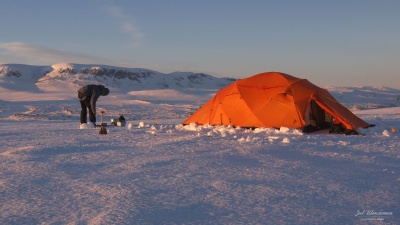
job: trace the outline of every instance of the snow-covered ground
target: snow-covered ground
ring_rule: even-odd
[[[6,78],[0,85],[0,224],[400,224],[400,131],[392,132],[392,128],[400,128],[400,91],[395,89],[366,87],[352,88],[328,88],[339,100],[353,109],[357,115],[376,126],[362,131],[362,136],[350,136],[321,132],[305,134],[293,129],[248,129],[189,125],[184,127],[180,123],[206,101],[216,90],[196,87],[177,89],[132,89],[113,87],[110,95],[99,99],[98,108],[106,110],[106,122],[122,113],[128,121],[125,127],[107,126],[108,135],[100,135],[97,128],[80,127],[79,122],[80,105],[76,98],[75,83],[68,83],[60,92],[30,83],[8,86],[17,79]]]

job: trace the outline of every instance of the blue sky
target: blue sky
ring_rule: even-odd
[[[274,1],[264,0],[204,0],[200,1],[188,0],[150,0],[146,1],[134,0],[71,0],[65,1],[43,0],[2,0],[0,4],[0,63],[17,63],[37,65],[48,65],[60,63],[104,64],[134,68],[146,68],[166,73],[178,71],[204,72],[215,76],[241,78],[268,71],[277,71],[308,79],[315,84],[322,86],[356,86],[367,85],[400,88],[400,0],[278,0]]]

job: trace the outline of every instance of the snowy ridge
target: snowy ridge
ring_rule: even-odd
[[[134,68],[126,68],[103,65],[64,64],[57,64],[50,66],[34,66],[14,64],[8,64],[4,65],[0,65],[0,81],[9,81],[6,88],[10,87],[11,81],[17,86],[19,82],[26,81],[32,81],[40,90],[47,91],[58,90],[58,88],[68,86],[72,90],[89,83],[100,83],[107,86],[128,91],[133,90],[164,89],[180,89],[206,87],[210,89],[219,89],[234,81],[234,79],[226,78],[217,78],[203,73],[181,72],[166,74],[146,69]]]
[[[177,72],[166,74],[151,70],[139,68],[125,68],[105,65],[77,64],[66,63],[68,64],[57,64],[50,66],[34,66],[18,64],[10,64],[0,65],[0,91],[9,93],[16,92],[25,92],[40,93],[40,98],[59,100],[60,99],[71,99],[75,98],[75,92],[81,86],[92,83],[101,84],[108,86],[115,93],[134,96],[135,100],[165,100],[170,98],[175,99],[180,96],[184,97],[179,99],[192,100],[198,102],[203,102],[207,100],[217,91],[235,81],[235,79],[229,78],[218,78],[203,73],[181,72]],[[324,87],[340,102],[352,110],[383,108],[400,106],[400,90],[386,87],[362,86],[364,87]],[[14,98],[9,98],[5,97],[1,100],[17,100]],[[36,98],[39,96],[33,95],[27,100]],[[47,97],[46,93],[51,93]],[[199,98],[199,95],[205,96]]]
[[[352,110],[356,110],[371,109],[393,107],[400,106],[400,90],[392,88],[387,87],[375,86],[362,86],[360,87],[330,87],[326,88],[336,99],[344,105],[348,107]]]
[[[57,64],[50,66],[33,66],[17,64],[0,65],[0,100],[11,103],[5,104],[0,112],[0,118],[5,118],[16,120],[36,119],[43,120],[57,120],[62,119],[67,120],[78,117],[80,109],[76,102],[76,91],[83,85],[93,83],[107,85],[111,90],[111,95],[105,98],[100,98],[98,106],[108,110],[108,115],[126,114],[130,119],[168,119],[185,118],[196,110],[207,101],[220,89],[232,83],[235,79],[225,78],[218,78],[202,73],[176,72],[169,74],[163,74],[159,72],[140,68],[125,68],[101,65],[65,64]],[[400,90],[383,87],[328,87],[327,89],[343,104],[353,111],[400,106]]]
[[[125,114],[130,118],[158,118],[183,118],[206,101],[221,88],[232,83],[235,79],[225,78],[217,78],[203,73],[181,72],[166,74],[146,69],[134,68],[125,68],[103,65],[57,64],[50,66],[33,66],[17,64],[0,65],[0,101],[17,103],[6,104],[0,112],[0,118],[6,118],[14,120],[25,120],[30,119],[49,120],[70,119],[78,116],[80,110],[76,104],[77,95],[76,91],[82,86],[88,84],[102,84],[110,88],[112,94],[106,98],[100,98],[98,106],[107,108],[109,115]],[[123,107],[127,105],[136,107]]]

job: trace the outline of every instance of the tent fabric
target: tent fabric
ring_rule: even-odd
[[[311,119],[309,113],[310,102],[313,101],[324,111],[334,119],[336,123],[341,123],[344,128],[355,130],[360,127],[365,128],[370,127],[367,123],[353,114],[352,112],[342,105],[327,91],[313,84],[307,80],[298,78],[284,73],[276,72],[268,72],[255,75],[244,79],[238,80],[230,85],[222,89],[212,98],[186,120],[182,124],[196,123],[200,125],[208,124],[213,125],[228,125],[244,127],[284,127],[302,129],[307,125]]]

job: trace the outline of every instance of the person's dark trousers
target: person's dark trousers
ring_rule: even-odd
[[[96,117],[92,110],[91,111],[90,101],[87,99],[83,100],[80,100],[81,108],[80,120],[81,124],[83,123],[87,123],[87,108],[89,111],[89,116],[90,122],[95,123],[96,123]]]

